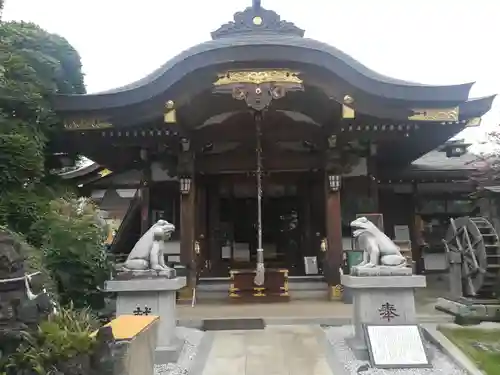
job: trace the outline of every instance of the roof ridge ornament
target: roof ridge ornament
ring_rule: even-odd
[[[265,9],[261,6],[261,0],[253,0],[252,6],[245,9],[244,11],[235,13],[233,17],[234,20],[223,25],[218,29],[211,33],[212,39],[216,40],[222,38],[258,33],[289,35],[303,37],[305,31],[296,26],[292,22],[284,21],[276,12]]]

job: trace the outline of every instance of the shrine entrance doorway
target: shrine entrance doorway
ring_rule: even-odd
[[[303,274],[303,267],[301,254],[300,211],[298,196],[292,197],[274,197],[264,198],[262,204],[262,234],[265,266],[269,268],[286,268],[292,273]],[[232,269],[247,269],[254,268],[257,260],[257,198],[222,198],[221,203],[221,258]]]
[[[217,180],[208,191],[207,221],[209,249],[206,276],[226,277],[231,269],[255,269],[258,253],[258,201],[255,176],[242,174],[213,176],[211,181]],[[306,178],[307,173],[273,173],[264,177],[262,183],[261,215],[263,256],[266,267],[287,269],[293,275],[304,275],[304,256],[315,252],[309,240],[312,230],[310,217],[312,200],[304,186],[311,180]]]

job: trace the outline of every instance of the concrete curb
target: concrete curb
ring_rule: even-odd
[[[347,371],[339,362],[336,358],[334,351],[332,347],[324,329],[321,329],[322,332],[320,341],[321,340],[320,344],[324,346],[326,359],[332,373],[332,374],[339,375],[350,375]]]
[[[213,345],[214,337],[214,332],[205,332],[201,341],[197,349],[196,357],[195,355],[194,362],[190,370],[190,375],[201,375],[205,367],[208,357]]]
[[[337,326],[352,325],[353,323],[352,317],[346,317],[262,317],[266,325],[314,325]],[[418,318],[419,323],[423,324],[430,323],[451,323],[454,318],[446,315],[420,315]],[[196,319],[180,319],[177,321],[177,325],[189,328],[202,329],[204,319],[200,318]],[[241,320],[248,319],[255,319],[255,317],[222,317],[219,319],[237,319]],[[214,320],[212,318],[208,320]]]
[[[453,362],[465,371],[470,375],[484,375],[484,373],[476,367],[474,363],[443,334],[437,330],[437,325],[433,324],[424,324],[420,326],[424,329],[423,330],[424,337],[450,358]]]

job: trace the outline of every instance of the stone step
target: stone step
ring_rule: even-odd
[[[328,285],[322,277],[315,276],[311,277],[306,276],[300,277],[290,277],[288,282],[290,298],[295,299],[323,299],[328,297]],[[201,301],[204,300],[224,299],[228,297],[228,293],[230,284],[230,278],[220,277],[222,278],[201,278],[197,287],[197,300]]]

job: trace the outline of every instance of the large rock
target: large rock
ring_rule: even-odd
[[[52,303],[48,296],[44,293],[38,293],[40,288],[34,288],[33,293],[39,295],[34,299],[29,299],[24,278],[29,268],[27,260],[28,256],[27,252],[32,250],[17,236],[0,227],[0,347],[1,355],[5,356],[16,350],[18,344],[20,339],[20,331],[36,327],[38,323],[48,315],[53,307]],[[42,284],[36,277],[31,281],[35,284]]]

